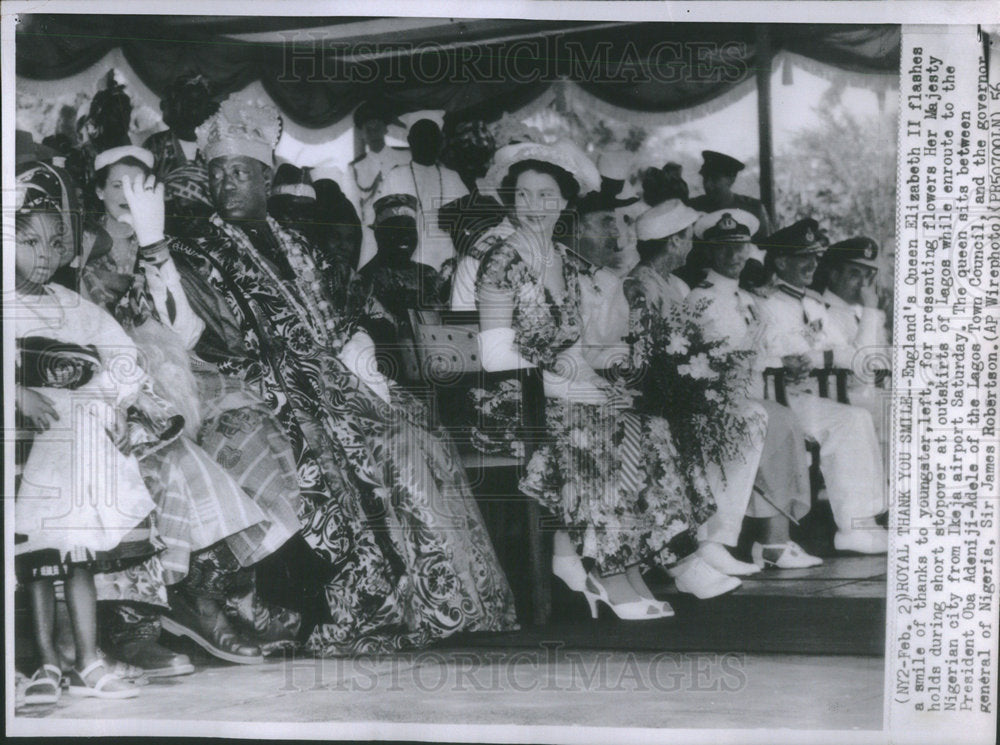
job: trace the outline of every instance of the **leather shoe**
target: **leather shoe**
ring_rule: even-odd
[[[275,619],[271,619],[264,630],[258,630],[251,624],[241,617],[237,617],[231,621],[243,639],[258,646],[265,657],[273,655],[285,649],[294,649],[297,645],[296,630],[285,626]]]
[[[263,657],[260,647],[245,640],[233,628],[221,608],[211,613],[202,612],[190,601],[180,593],[172,592],[170,596],[170,610],[161,618],[163,630],[173,635],[187,637],[203,648],[208,653],[222,660],[237,664],[259,664],[263,662]]]
[[[123,643],[111,651],[112,657],[142,669],[146,676],[150,678],[178,676],[194,673],[194,666],[186,655],[173,652],[153,640],[138,640]]]

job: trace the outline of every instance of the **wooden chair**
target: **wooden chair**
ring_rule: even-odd
[[[546,437],[544,391],[540,371],[534,368],[490,373],[482,370],[478,342],[479,326],[477,312],[410,311],[420,377],[432,392],[432,408],[436,413],[439,422],[453,438],[461,455],[463,464],[473,485],[481,485],[500,469],[523,471],[534,450]],[[482,453],[472,445],[468,392],[475,387],[489,388],[510,379],[520,380],[522,396],[519,412],[520,417],[519,438],[525,445],[524,458]],[[551,584],[549,560],[543,533],[543,519],[538,503],[526,498],[528,556],[531,591],[532,620],[535,625],[544,625],[548,620],[551,609]]]

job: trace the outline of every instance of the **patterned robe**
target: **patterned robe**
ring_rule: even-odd
[[[114,575],[106,575],[98,581],[99,600],[119,600],[167,606],[163,583],[176,584],[183,579],[187,590],[225,600],[231,614],[253,624],[260,632],[268,625],[270,616],[291,619],[288,628],[297,628],[297,620],[281,609],[268,609],[255,594],[253,565],[278,550],[298,531],[297,506],[299,495],[290,445],[260,399],[252,394],[239,380],[222,376],[218,369],[188,352],[204,326],[189,308],[164,243],[140,250],[133,231],[105,215],[83,239],[89,258],[81,274],[84,294],[110,311],[141,350],[143,360],[174,408],[184,415],[190,440],[155,459],[142,462],[164,519],[177,526],[178,535],[185,524],[194,527],[193,534],[211,537],[217,531],[205,529],[205,524],[233,522],[236,515],[246,512],[264,522],[238,534],[229,534],[225,545],[198,539],[197,546],[212,546],[192,553],[189,546]],[[115,612],[134,619],[145,613],[147,623],[155,623],[155,617],[146,611],[117,606]],[[124,294],[107,280],[118,277],[131,282]],[[230,495],[223,505],[219,496]],[[137,633],[135,622],[128,633]]]
[[[461,630],[503,630],[515,627],[512,598],[453,448],[443,434],[426,428],[427,413],[418,401],[393,385],[389,402],[376,395],[336,357],[355,328],[349,318],[338,329],[320,328],[307,310],[310,291],[328,307],[336,308],[337,288],[328,286],[332,273],[311,245],[271,220],[253,241],[249,233],[214,216],[197,238],[174,242],[171,247],[190,302],[208,326],[197,351],[259,393],[291,439],[303,499],[299,517],[305,539],[326,570],[320,581],[329,614],[310,634],[306,645],[317,653],[329,655],[392,651],[419,646]]]

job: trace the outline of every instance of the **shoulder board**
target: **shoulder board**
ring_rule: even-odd
[[[772,296],[775,292],[774,286],[763,285],[751,289],[750,293],[758,297],[766,299]]]
[[[821,304],[829,306],[819,293],[814,290],[807,288],[804,292],[804,297],[808,298]]]
[[[707,280],[703,280],[703,281],[696,285],[696,288],[701,289],[706,289],[711,288],[715,285],[713,283]]]
[[[776,291],[781,294],[791,298],[800,302],[805,296],[805,290],[799,291],[785,284],[781,284],[777,286]]]

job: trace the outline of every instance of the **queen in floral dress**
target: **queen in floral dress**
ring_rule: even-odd
[[[580,191],[599,188],[597,171],[586,156],[568,142],[554,144],[520,143],[499,150],[489,176],[509,209],[515,232],[486,251],[479,269],[476,288],[483,365],[488,371],[540,367],[545,385],[548,442],[533,453],[520,488],[562,519],[570,541],[555,541],[554,572],[572,588],[585,593],[593,614],[600,599],[621,618],[640,619],[672,615],[669,605],[655,600],[641,579],[640,566],[658,565],[675,568],[678,585],[709,581],[704,564],[693,557],[697,527],[712,515],[716,506],[704,483],[694,483],[678,465],[678,457],[667,421],[630,410],[631,394],[624,386],[607,382],[585,363],[581,351],[579,263],[551,239],[558,216]],[[481,415],[499,408],[487,391],[478,397]],[[586,574],[576,556],[593,560],[594,570]]]

